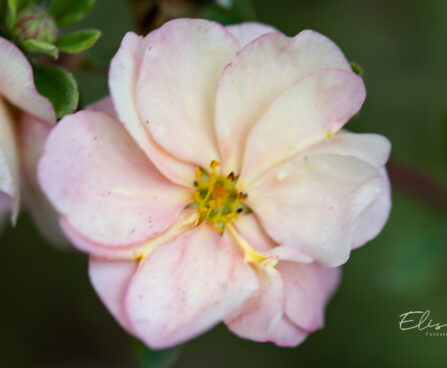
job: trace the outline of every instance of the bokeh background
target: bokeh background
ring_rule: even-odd
[[[393,186],[393,207],[390,219],[380,236],[352,254],[351,259],[343,268],[343,282],[327,310],[325,327],[296,349],[282,349],[270,344],[259,344],[239,339],[221,326],[185,345],[174,367],[259,367],[321,367],[325,366],[364,367],[440,367],[445,365],[447,354],[447,337],[429,337],[422,331],[400,331],[398,327],[399,315],[411,310],[431,310],[431,318],[447,324],[447,6],[446,0],[252,0],[252,8],[242,0],[241,16],[271,24],[291,36],[303,29],[314,29],[333,39],[350,59],[363,67],[368,96],[360,116],[349,123],[349,129],[359,132],[376,132],[388,137],[394,145],[389,168]],[[57,251],[42,239],[26,213],[22,212],[16,229],[7,229],[0,236],[0,367],[138,367],[131,340],[109,315],[92,290],[86,273],[87,257],[73,251]],[[218,12],[205,1],[198,2],[175,0],[154,1],[138,0],[97,0],[96,6],[81,25],[101,29],[104,35],[96,46],[84,55],[73,70],[79,84],[83,106],[107,94],[107,65],[126,31],[146,32],[170,17],[186,15],[214,17],[224,22],[233,21],[228,14]]]

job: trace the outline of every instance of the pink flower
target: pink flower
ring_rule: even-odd
[[[32,68],[25,56],[15,45],[0,36],[0,220],[9,215],[13,224],[16,222],[20,206],[20,193],[22,188],[25,201],[38,226],[48,238],[58,245],[63,243],[54,212],[41,192],[37,180],[36,168],[38,160],[43,151],[43,144],[52,126],[56,121],[56,115],[50,102],[38,93],[34,84]],[[18,111],[10,106],[14,106],[23,111]]]
[[[271,341],[282,346],[296,346],[311,332],[322,326],[324,309],[339,280],[339,266],[348,259],[350,250],[377,236],[386,221],[390,207],[389,188],[384,166],[391,146],[385,138],[375,134],[353,134],[339,129],[360,110],[365,97],[364,81],[351,71],[349,63],[335,44],[317,32],[305,31],[290,39],[268,26],[250,23],[225,28],[209,21],[181,19],[169,22],[144,38],[128,32],[111,64],[109,79],[111,96],[85,111],[65,117],[51,133],[39,166],[39,180],[46,194],[60,214],[65,233],[78,248],[90,254],[90,278],[101,299],[124,328],[153,348],[165,348],[189,340],[223,320],[236,335],[258,341]]]

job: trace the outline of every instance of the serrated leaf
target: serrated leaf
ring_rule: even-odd
[[[50,13],[55,17],[58,26],[63,26],[77,22],[84,18],[91,10],[95,3],[95,0],[54,0],[50,9]]]
[[[79,30],[66,35],[60,38],[56,43],[60,51],[68,53],[78,53],[83,51],[93,46],[102,35],[99,30]]]
[[[22,44],[26,51],[34,53],[38,52],[47,54],[51,56],[55,59],[57,59],[59,54],[58,48],[54,45],[40,40],[32,39],[28,39],[30,40],[25,40]]]
[[[168,368],[172,366],[178,359],[183,348],[183,346],[177,346],[173,348],[162,350],[155,351],[148,348],[141,342],[137,339],[133,339],[133,346],[135,354],[141,368]]]
[[[14,25],[16,20],[17,10],[17,0],[7,0],[7,13],[6,24],[8,28],[8,29],[12,29],[12,28]]]
[[[75,111],[79,101],[79,94],[76,82],[73,76],[68,71],[56,66],[42,66],[34,68],[34,76],[35,82],[38,92],[49,99],[55,109],[57,117],[60,118]]]

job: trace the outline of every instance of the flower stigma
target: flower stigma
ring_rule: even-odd
[[[213,160],[210,164],[210,173],[199,167],[196,167],[194,186],[196,190],[193,195],[193,202],[187,207],[197,209],[200,222],[205,221],[213,226],[214,230],[221,234],[224,232],[225,226],[233,221],[240,215],[251,213],[251,211],[243,202],[247,195],[237,190],[236,187],[237,178],[233,172],[226,176],[220,175],[216,173],[216,168],[221,165],[218,161]]]

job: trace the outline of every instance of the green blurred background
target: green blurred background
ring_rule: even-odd
[[[443,367],[447,359],[447,337],[429,337],[422,331],[400,331],[398,327],[399,315],[411,310],[431,310],[431,318],[447,324],[447,202],[447,0],[406,1],[380,0],[252,0],[253,9],[247,8],[243,14],[274,26],[291,36],[306,28],[317,30],[334,40],[351,60],[362,66],[369,96],[360,116],[349,124],[349,129],[360,132],[375,132],[387,136],[393,144],[390,172],[393,184],[393,207],[390,219],[381,235],[361,249],[354,251],[343,271],[343,282],[327,310],[325,328],[309,337],[305,343],[294,349],[278,348],[271,344],[259,344],[239,339],[221,326],[185,345],[175,367],[319,367],[331,365],[349,367]],[[0,367],[137,367],[130,339],[108,314],[93,291],[86,273],[86,257],[73,251],[58,252],[42,240],[26,213],[22,213],[16,229],[7,229],[1,236],[0,276],[1,284],[0,315]],[[75,72],[81,92],[81,104],[85,105],[107,94],[106,65],[126,31],[149,29],[164,19],[160,12],[191,12],[190,3],[181,0],[162,1],[155,10],[149,10],[143,20],[141,11],[152,1],[132,1],[120,0],[97,0],[97,5],[81,25],[101,29],[104,35],[98,44],[84,56],[83,69]],[[215,11],[202,4],[197,7],[208,10],[202,14],[214,18]]]

